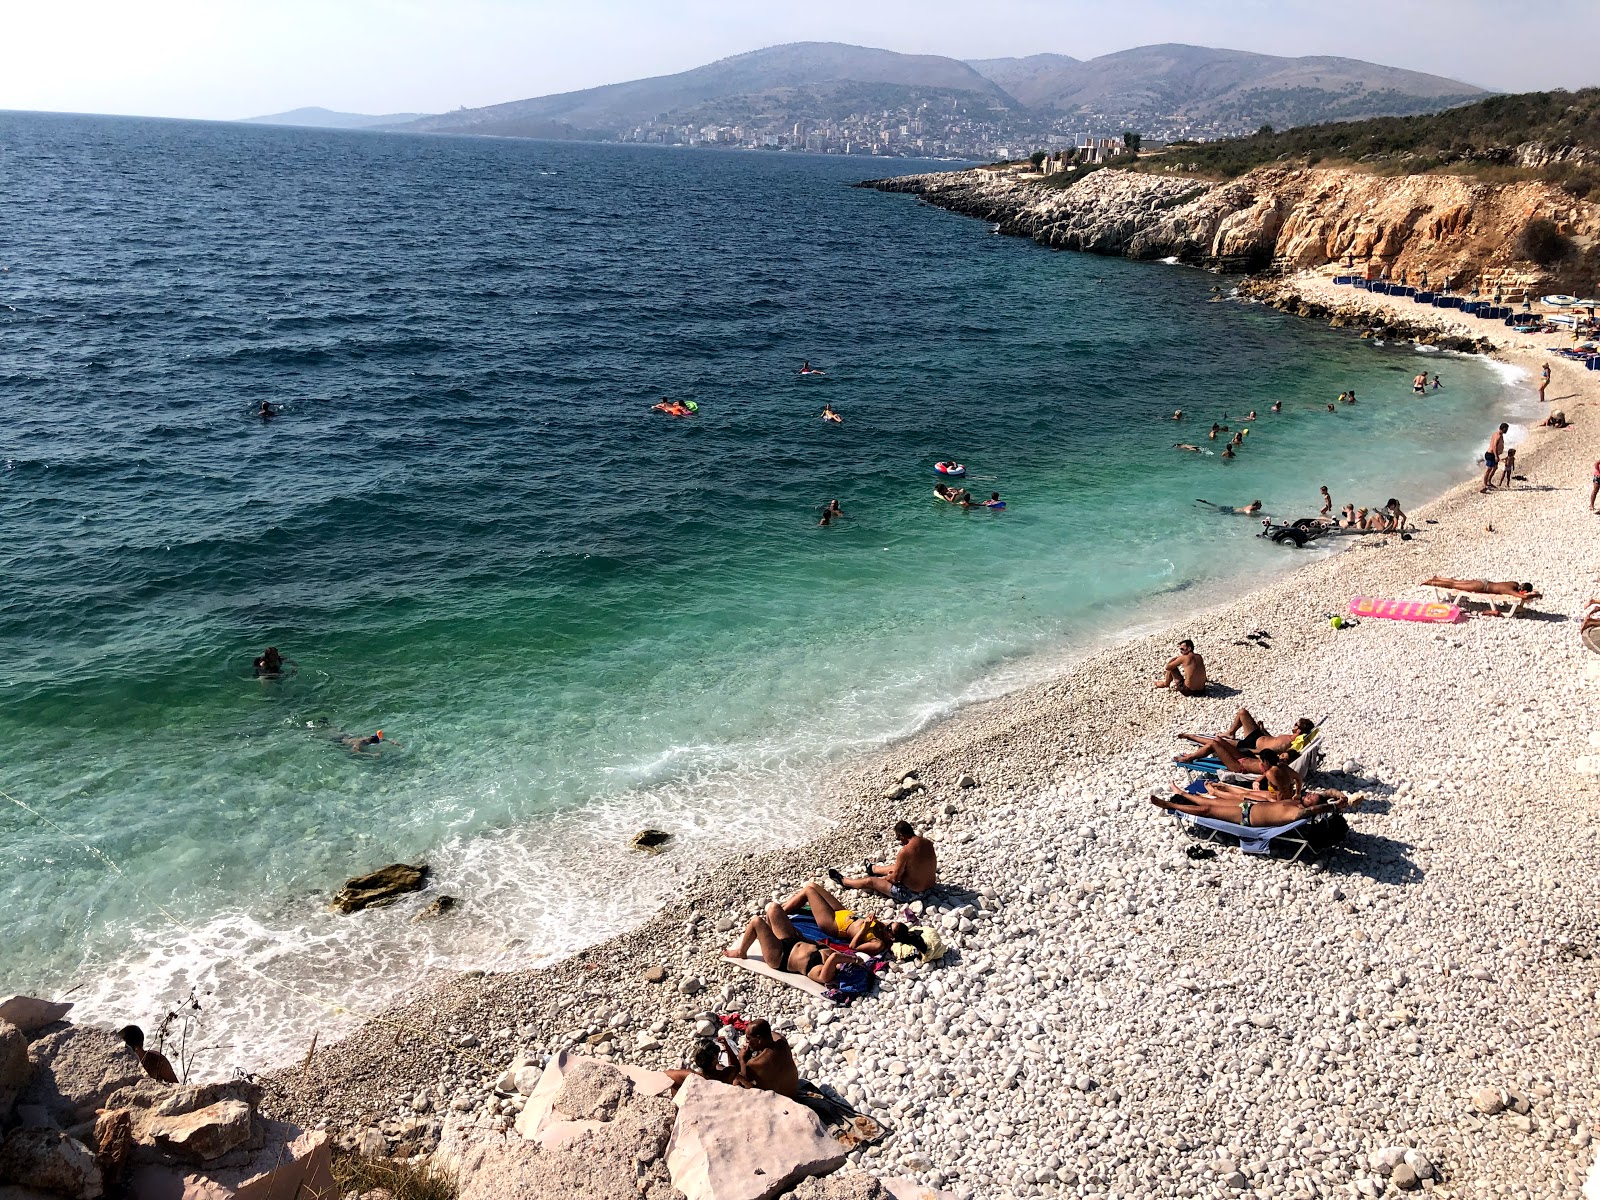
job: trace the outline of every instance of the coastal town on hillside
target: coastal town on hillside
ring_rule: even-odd
[[[1205,141],[1253,132],[1232,122],[1163,120],[1152,124],[1147,113],[1080,112],[1047,121],[990,108],[968,110],[967,102],[939,103],[924,101],[914,106],[816,119],[788,121],[778,117],[762,117],[731,123],[681,121],[666,117],[619,132],[615,140],[632,143],[732,148],[905,158],[946,158],[990,161],[1045,148],[1051,152],[1070,151],[1110,140],[1120,141],[1126,130],[1137,129],[1150,141]]]

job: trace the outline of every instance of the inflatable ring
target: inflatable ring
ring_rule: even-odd
[[[966,469],[964,465],[956,463],[938,462],[934,467],[936,473],[949,477],[959,478],[966,476]]]

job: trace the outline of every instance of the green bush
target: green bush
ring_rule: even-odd
[[[1570,238],[1561,233],[1553,221],[1543,218],[1534,218],[1527,223],[1516,239],[1515,248],[1518,255],[1543,267],[1549,267],[1571,256],[1575,247]]]

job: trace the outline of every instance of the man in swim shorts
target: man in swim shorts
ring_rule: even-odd
[[[1485,468],[1481,492],[1488,493],[1493,489],[1495,472],[1505,448],[1505,436],[1509,429],[1509,424],[1502,422],[1492,435],[1484,455]]]
[[[1178,654],[1167,663],[1163,675],[1153,686],[1158,689],[1172,688],[1187,696],[1199,696],[1205,693],[1207,685],[1206,669],[1203,659],[1196,651],[1192,641],[1186,639],[1178,644]]]
[[[799,1089],[800,1076],[790,1047],[786,1040],[774,1034],[767,1019],[757,1019],[747,1027],[739,1056],[739,1084],[747,1088],[770,1091],[792,1098]]]
[[[382,730],[377,730],[374,735],[364,736],[359,736],[344,734],[338,738],[339,744],[348,749],[353,753],[359,754],[369,747],[377,747],[384,739],[384,734]]]
[[[891,864],[864,862],[864,876],[852,879],[844,877],[837,869],[830,868],[827,875],[838,885],[853,889],[871,891],[902,904],[918,899],[937,882],[937,859],[933,842],[916,834],[910,823],[902,820],[895,825],[893,831],[901,846]]]

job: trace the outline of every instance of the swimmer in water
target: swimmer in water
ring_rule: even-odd
[[[836,498],[829,502],[826,511],[830,513],[833,518],[842,518],[844,515],[840,503]]]
[[[985,507],[996,509],[1005,507],[1004,501],[1002,501],[998,492],[992,492],[989,500],[985,502]]]
[[[836,413],[826,402],[820,416],[824,419],[822,420],[842,424],[842,416]]]
[[[1246,419],[1250,421],[1258,420],[1256,411],[1252,409],[1247,415]]]
[[[253,661],[254,675],[259,678],[276,678],[286,674],[285,665],[294,666],[292,660],[285,660],[277,648],[270,645],[262,654]]]
[[[827,527],[831,525],[833,516],[833,512],[831,508],[825,508],[822,512],[821,517],[818,523],[820,527]]]
[[[1186,443],[1178,443],[1173,447],[1182,450],[1192,452],[1201,452],[1201,448],[1195,445]]]
[[[256,414],[263,422],[271,420],[278,414],[278,410],[274,409],[268,401],[262,400]]]
[[[1282,410],[1282,401],[1276,401],[1271,407],[1271,411],[1275,413],[1280,413]]]
[[[1232,459],[1236,457],[1236,454],[1231,443],[1225,447],[1221,455],[1222,458],[1227,459]]]
[[[1334,404],[1331,403],[1327,405],[1327,411],[1331,413],[1336,411],[1336,408]]]
[[[1184,415],[1183,410],[1177,409],[1173,414],[1171,419],[1175,421],[1182,420]]]
[[[1218,505],[1203,499],[1197,499],[1197,502],[1213,508],[1218,512],[1224,514],[1254,516],[1261,512],[1263,505],[1259,499],[1254,500],[1245,506]]]
[[[1215,440],[1218,434],[1223,428],[1220,424],[1214,423],[1208,433],[1208,438],[1211,440]]]
[[[337,739],[339,744],[354,753],[359,754],[370,747],[376,747],[385,740],[383,730],[378,730],[373,735],[361,736],[342,734]]]

